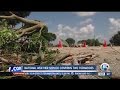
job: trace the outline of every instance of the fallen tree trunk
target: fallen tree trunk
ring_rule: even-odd
[[[93,54],[94,56],[93,52],[92,54],[82,55],[77,56],[79,55],[75,56],[74,57],[80,58],[91,57],[92,57]]]
[[[73,59],[72,55],[71,57],[67,57],[67,58],[62,61],[66,63],[67,63],[72,61]]]
[[[89,57],[87,56],[78,60],[79,64],[84,64],[88,61],[93,61],[94,58],[98,56],[96,55],[90,55]]]
[[[60,59],[55,61],[56,62],[52,63],[56,65],[62,62],[63,60],[64,62],[64,58],[65,59],[72,56],[73,55],[70,54],[66,55]]]

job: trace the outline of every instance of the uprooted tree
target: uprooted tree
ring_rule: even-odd
[[[9,12],[9,17],[8,15],[4,16],[0,16],[1,21],[0,24],[0,48],[3,49],[5,49],[3,50],[10,53],[13,52],[17,53],[24,52],[25,55],[26,52],[33,53],[38,53],[38,57],[39,56],[43,58],[44,58],[44,55],[48,42],[52,41],[56,39],[56,35],[52,33],[49,33],[48,30],[47,26],[42,22],[37,20],[29,20],[24,18],[17,15],[12,12]],[[8,22],[9,20],[13,21],[15,20],[23,23],[22,27],[18,28],[19,29],[13,29],[8,23],[10,22]]]
[[[0,16],[0,19],[2,19],[0,23],[0,50],[3,50],[1,54],[0,55],[0,61],[1,61],[8,65],[13,64],[21,64],[21,62],[19,63],[15,63],[17,62],[10,61],[10,58],[6,59],[7,58],[2,57],[2,54],[11,54],[15,53],[17,54],[17,58],[20,54],[23,59],[24,57],[23,63],[28,64],[29,64],[30,60],[31,60],[31,56],[35,56],[38,57],[34,59],[36,59],[36,63],[40,65],[57,65],[64,61],[67,58],[73,56],[69,54],[67,55],[66,55],[59,59],[56,59],[57,55],[56,51],[49,51],[47,48],[49,42],[54,40],[56,39],[56,35],[52,33],[49,33],[48,30],[47,26],[41,21],[36,20],[32,20],[26,19],[17,15],[12,12],[8,12],[10,13],[10,15],[4,16]],[[15,29],[8,24],[7,20],[15,20],[19,21],[23,23],[22,27]],[[66,76],[39,76],[39,78],[66,78]],[[70,76],[70,78],[79,78],[76,76]],[[29,62],[28,59],[28,55],[29,57]],[[19,61],[18,57],[17,60],[18,61]],[[33,62],[32,65],[34,65]]]
[[[53,63],[54,64],[58,64],[58,62],[61,62],[61,59],[57,61],[53,61],[55,60],[50,56],[52,56],[52,52],[49,52],[47,48],[48,45],[50,41],[54,41],[56,39],[56,35],[52,33],[48,32],[48,30],[47,26],[43,22],[36,20],[32,20],[26,19],[17,15],[13,12],[7,12],[7,16],[6,14],[1,14],[0,17],[1,22],[0,23],[0,50],[2,50],[1,54],[0,55],[0,62],[2,62],[8,65],[13,64],[21,64],[21,60],[20,61],[20,63],[16,63],[19,61],[19,59],[17,59],[17,62],[11,61],[10,58],[7,57],[7,59],[2,56],[2,54],[6,55],[8,54],[12,55],[10,54],[16,53],[18,58],[18,56],[21,55],[22,59],[24,58],[23,63],[29,64],[31,56],[35,56],[38,57],[34,59],[36,59],[36,63],[39,64],[45,65],[49,65]],[[9,21],[13,21],[15,20],[17,22],[21,22],[22,24],[22,26],[20,28],[16,29],[14,29],[11,25]],[[12,25],[15,25],[15,23],[12,23]],[[29,62],[28,59],[28,55],[29,57]],[[45,56],[45,52],[46,54],[47,56]],[[44,58],[46,57],[46,59]],[[64,60],[64,57],[63,58]]]

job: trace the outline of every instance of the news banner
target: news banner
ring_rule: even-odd
[[[97,66],[95,65],[55,65],[57,66],[53,65],[48,66],[34,65],[18,65],[16,66],[10,66],[9,68],[9,72],[11,72],[15,75],[92,75],[107,76],[111,76],[112,73],[110,72],[105,71],[101,72],[98,72]]]

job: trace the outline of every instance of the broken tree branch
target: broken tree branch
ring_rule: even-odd
[[[9,16],[0,16],[1,19],[15,19],[13,15]]]
[[[56,65],[60,63],[65,59],[72,56],[73,55],[70,54],[66,55],[60,59],[54,62],[55,66]]]
[[[21,37],[25,34],[29,33],[29,32],[34,30],[35,29],[40,28],[40,26],[38,25],[37,25],[24,29],[21,30],[21,34],[18,36]],[[18,32],[20,33],[19,30]]]
[[[7,64],[15,64],[12,62],[8,61],[8,60],[1,57],[0,56],[0,61],[1,61]]]
[[[86,54],[88,55],[85,55],[73,56],[79,58],[91,57],[93,57],[91,56],[95,54]]]
[[[66,62],[74,59],[73,58],[71,55],[71,57],[67,57],[67,58],[62,61],[65,62]]]
[[[13,15],[9,16],[0,16],[1,19],[16,19],[24,23],[34,24],[32,25],[37,24],[46,25],[44,23],[37,21],[33,20],[29,20],[18,16],[11,12],[9,12]]]
[[[9,16],[0,16],[1,19],[15,19],[22,22],[22,23],[26,23],[31,24],[33,25],[27,28],[23,29],[21,29],[16,31],[17,34],[21,34],[17,36],[21,37],[23,37],[21,36],[28,34],[32,34],[30,32],[37,29],[41,28],[41,31],[45,25],[46,26],[43,22],[32,20],[26,19],[18,16],[11,12],[9,12],[13,15]]]

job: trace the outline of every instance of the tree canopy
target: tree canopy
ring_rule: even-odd
[[[72,38],[67,38],[66,41],[69,45],[70,46],[74,45],[75,44],[75,40]]]
[[[118,31],[117,34],[113,35],[111,39],[109,40],[110,42],[111,43],[116,46],[120,46],[120,31]]]
[[[100,46],[101,44],[98,39],[89,39],[85,40],[79,40],[77,43],[79,44],[84,42],[85,41],[87,42],[85,43],[89,46]]]

